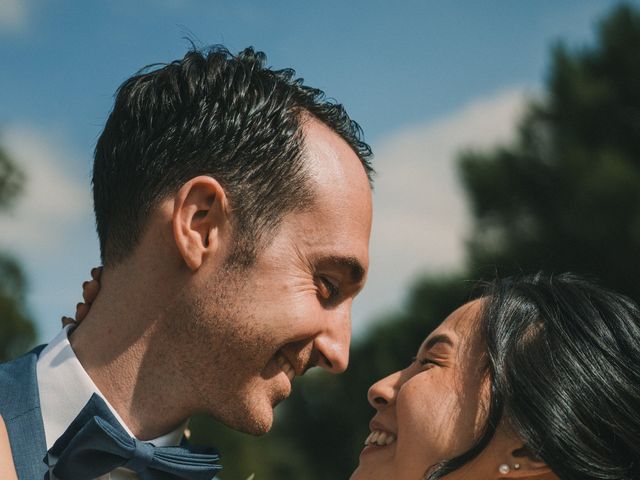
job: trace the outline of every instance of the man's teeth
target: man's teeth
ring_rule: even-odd
[[[283,355],[279,354],[277,355],[276,356],[276,360],[281,369],[282,369],[289,379],[291,382],[295,376],[295,370],[293,367]]]
[[[384,446],[389,445],[396,441],[396,437],[393,433],[386,432],[379,430],[374,430],[367,438],[364,442],[365,446],[372,445]]]

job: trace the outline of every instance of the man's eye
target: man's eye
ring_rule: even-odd
[[[332,281],[326,277],[319,277],[319,282],[318,280],[320,294],[323,299],[330,301],[336,299],[339,295],[339,289],[337,285]]]

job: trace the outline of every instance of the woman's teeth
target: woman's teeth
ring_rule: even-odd
[[[394,434],[386,432],[379,430],[374,430],[367,438],[364,442],[365,446],[372,445],[384,446],[389,445],[396,441],[396,437]]]
[[[276,360],[278,364],[283,371],[288,377],[289,381],[292,381],[295,376],[295,370],[293,367],[283,355],[277,353]]]

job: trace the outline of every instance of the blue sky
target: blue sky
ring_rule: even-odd
[[[370,283],[355,307],[354,330],[362,332],[370,319],[398,305],[408,281],[423,271],[443,271],[459,266],[469,219],[452,170],[456,151],[470,145],[485,147],[509,140],[526,99],[539,94],[545,81],[550,46],[560,38],[577,47],[592,39],[595,21],[616,2],[585,0],[519,2],[503,0],[471,1],[235,1],[153,0],[94,2],[62,0],[0,0],[0,140],[30,176],[26,191],[12,215],[0,219],[0,246],[15,253],[24,264],[30,282],[29,307],[37,320],[42,341],[54,335],[60,314],[73,312],[82,281],[99,259],[88,190],[93,147],[110,109],[116,87],[140,67],[181,57],[190,44],[182,37],[191,37],[197,45],[224,43],[232,52],[251,45],[267,53],[269,64],[276,68],[293,67],[306,81],[346,105],[352,117],[360,123],[378,155],[376,162],[380,174],[376,197]]]

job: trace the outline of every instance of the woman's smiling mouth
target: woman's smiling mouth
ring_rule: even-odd
[[[396,435],[382,430],[373,430],[370,434],[365,440],[364,445],[367,446],[386,446],[390,445],[396,441]]]

